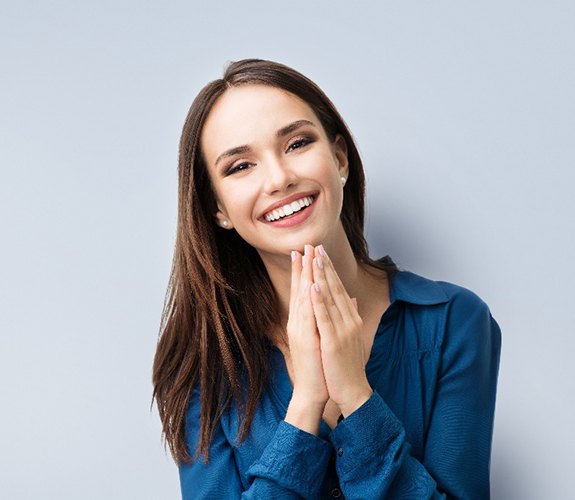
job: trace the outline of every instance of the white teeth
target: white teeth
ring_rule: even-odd
[[[280,208],[275,209],[265,215],[264,218],[269,222],[271,222],[292,214],[299,211],[303,208],[308,206],[312,204],[314,200],[313,196],[308,196],[301,199],[295,201]]]

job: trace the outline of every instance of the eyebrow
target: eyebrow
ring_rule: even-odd
[[[303,120],[298,120],[278,130],[276,134],[277,138],[281,138],[287,135],[304,126],[308,125],[315,126],[315,124],[308,120],[302,119]]]
[[[286,136],[300,128],[304,126],[310,126],[317,127],[314,123],[308,120],[302,119],[303,120],[298,120],[280,129],[276,133],[276,137],[281,138]],[[237,155],[244,154],[250,152],[251,150],[250,146],[246,145],[241,145],[243,146],[238,146],[225,151],[216,159],[215,163],[216,167],[223,159]]]
[[[219,155],[215,162],[216,166],[225,158],[241,154],[244,154],[252,150],[251,149],[250,147],[246,145],[243,146],[240,146],[232,148]]]

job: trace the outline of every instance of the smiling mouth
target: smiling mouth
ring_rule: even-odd
[[[314,203],[316,196],[306,196],[294,201],[279,208],[273,210],[264,215],[264,219],[268,222],[274,222],[283,219],[288,218],[293,215],[304,210],[308,207]]]

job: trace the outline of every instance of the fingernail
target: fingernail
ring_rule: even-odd
[[[296,252],[292,250],[291,253],[291,261],[294,262],[295,262],[296,258]]]
[[[315,261],[316,261],[317,266],[319,269],[323,269],[323,264],[322,257],[316,257]]]
[[[314,285],[313,285],[316,292],[320,292],[320,287],[319,283],[315,282]]]
[[[304,255],[302,258],[302,267],[305,267],[306,263],[306,259],[307,261],[306,257],[308,256]]]
[[[322,244],[321,246],[320,244],[319,249],[319,253],[324,257],[329,258]]]

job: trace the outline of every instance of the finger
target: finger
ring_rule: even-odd
[[[352,299],[351,297],[351,300],[353,304],[356,311],[358,311],[358,305],[357,300],[354,296]]]
[[[314,283],[318,285],[317,292],[321,292],[321,296],[323,301],[323,305],[330,317],[331,322],[335,325],[341,323],[342,318],[341,314],[327,283],[324,271],[323,257],[316,253],[316,256],[313,261],[313,275]]]
[[[302,258],[302,264],[301,279],[309,284],[311,284],[313,280],[312,262],[313,258],[313,247],[310,245],[304,245],[304,254]]]
[[[312,263],[313,247],[310,245],[304,245],[304,254],[301,259],[301,273],[299,279],[297,301],[298,308],[303,319],[306,323],[313,322],[313,310],[310,295],[310,288],[313,282]]]
[[[311,300],[314,314],[319,334],[325,341],[335,334],[335,327],[330,314],[326,305],[324,290],[318,282],[315,282],[312,287],[311,294]]]
[[[295,250],[291,252],[291,273],[290,296],[290,307],[294,304],[297,294],[299,290],[299,286],[302,268],[302,256],[299,252]]]
[[[292,262],[290,290],[290,300],[288,318],[287,332],[290,344],[302,342],[309,344],[310,340],[309,335],[317,335],[314,315],[309,292],[310,282],[303,274],[302,257],[301,252],[293,251],[291,255]]]
[[[356,314],[357,312],[352,302],[331,261],[322,246],[318,246],[317,252],[321,257],[323,275],[324,275],[326,284],[332,299],[340,314],[345,315]],[[325,290],[325,296],[329,293]]]

